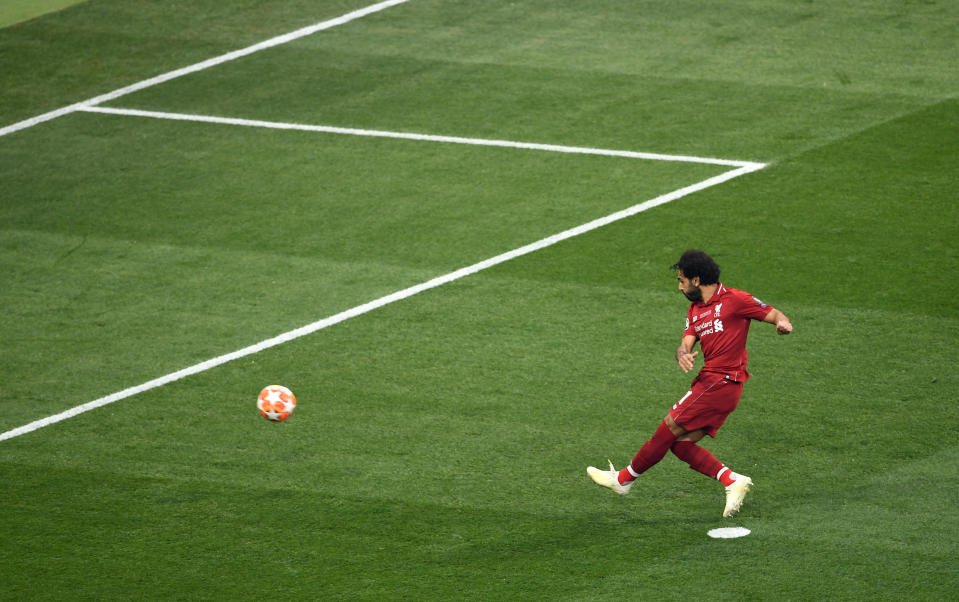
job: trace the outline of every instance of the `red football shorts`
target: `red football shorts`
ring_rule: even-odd
[[[743,388],[742,383],[726,379],[723,375],[709,373],[698,375],[692,382],[690,391],[670,409],[669,414],[676,423],[688,431],[703,429],[710,437],[714,437],[730,413],[737,407]]]

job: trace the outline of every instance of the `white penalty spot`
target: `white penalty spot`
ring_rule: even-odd
[[[725,527],[723,528],[719,528],[713,529],[707,532],[708,535],[713,538],[726,539],[743,537],[751,533],[751,531],[743,527]]]

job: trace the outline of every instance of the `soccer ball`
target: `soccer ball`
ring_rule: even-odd
[[[290,417],[296,408],[296,399],[292,392],[286,387],[279,385],[270,385],[260,391],[257,402],[257,407],[261,415],[268,420],[275,422],[283,421]]]

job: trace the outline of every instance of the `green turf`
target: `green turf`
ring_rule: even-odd
[[[343,126],[768,161],[769,167],[283,345],[0,444],[2,599],[564,599],[948,600],[956,590],[959,407],[950,351],[959,336],[957,267],[954,140],[959,139],[954,8],[946,2],[746,3],[718,8],[708,3],[443,2],[413,0],[377,15],[116,100],[110,106]],[[0,336],[0,432],[294,328],[725,171],[722,167],[249,128],[77,113],[0,138]],[[361,7],[363,2],[152,3],[96,0],[0,31],[0,127]],[[668,456],[622,498],[592,485],[585,465],[627,461],[690,382],[671,360],[686,308],[668,266],[690,245],[709,249],[723,267],[723,280],[785,310],[797,329],[789,338],[756,324],[750,342],[751,372],[741,405],[708,448],[757,482],[739,519],[723,521],[721,487]],[[301,405],[288,423],[269,425],[254,412],[255,392],[271,382],[292,387]],[[710,540],[705,531],[733,523],[753,530],[743,540]]]

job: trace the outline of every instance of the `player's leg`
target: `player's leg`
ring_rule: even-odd
[[[693,469],[705,475],[720,481],[725,488],[726,494],[726,504],[724,509],[723,516],[728,517],[738,512],[748,491],[753,483],[750,477],[733,472],[707,450],[699,445],[694,441],[680,438],[671,446],[671,451]],[[700,439],[703,435],[702,431],[697,431]]]
[[[601,470],[590,465],[586,471],[593,481],[622,495],[626,495],[636,478],[661,460],[673,445],[678,436],[686,434],[686,430],[681,427],[667,416],[650,438],[643,445],[626,468],[617,471],[610,460],[609,465],[609,470]],[[689,401],[694,401],[707,390],[701,383],[701,379],[697,377],[694,381],[689,392],[673,406],[671,412],[675,411]]]
[[[725,486],[730,485],[734,479],[729,478],[731,471],[707,450],[697,444],[707,433],[705,429],[700,428],[690,432],[676,422],[671,415],[667,415],[664,421],[677,437],[670,449],[679,459],[685,462],[693,469],[707,476],[720,481]]]
[[[670,446],[673,453],[695,470],[707,476],[721,481],[724,486],[730,485],[733,480],[728,469],[707,450],[696,443],[706,435],[714,437],[728,416],[737,407],[742,389],[742,384],[729,381],[722,377],[714,377],[698,381],[699,387],[694,387],[691,393],[672,406],[664,422],[676,436],[676,441]]]
[[[720,481],[726,491],[726,506],[723,513],[724,517],[731,516],[738,511],[752,483],[748,476],[738,474],[729,469],[710,452],[697,443],[706,435],[714,436],[727,417],[738,404],[742,389],[741,384],[724,381],[717,381],[708,387],[706,391],[692,402],[685,405],[681,402],[671,410],[665,421],[678,437],[671,447],[671,451],[693,469],[709,477]],[[682,426],[677,420],[683,421]],[[690,430],[686,427],[696,427]]]
[[[676,435],[664,420],[659,426],[650,439],[647,440],[636,454],[628,466],[621,471],[619,476],[621,482],[634,480],[662,459],[676,440]]]
[[[728,468],[710,452],[693,441],[679,439],[672,445],[671,450],[679,459],[685,462],[693,469],[709,477],[719,481],[725,486],[731,485],[739,475]]]
[[[638,476],[660,461],[665,455],[676,440],[676,436],[672,433],[669,427],[663,421],[650,439],[646,441],[626,468],[617,471],[612,462],[608,463],[611,469],[604,471],[591,466],[587,468],[588,475],[598,484],[611,489],[621,495],[627,494],[632,484]]]
[[[638,476],[660,461],[665,455],[676,440],[676,436],[664,421],[659,426],[650,439],[646,441],[626,468],[617,471],[610,461],[610,470],[601,470],[591,466],[587,468],[588,475],[598,484],[611,489],[621,495],[627,494],[632,484]]]

